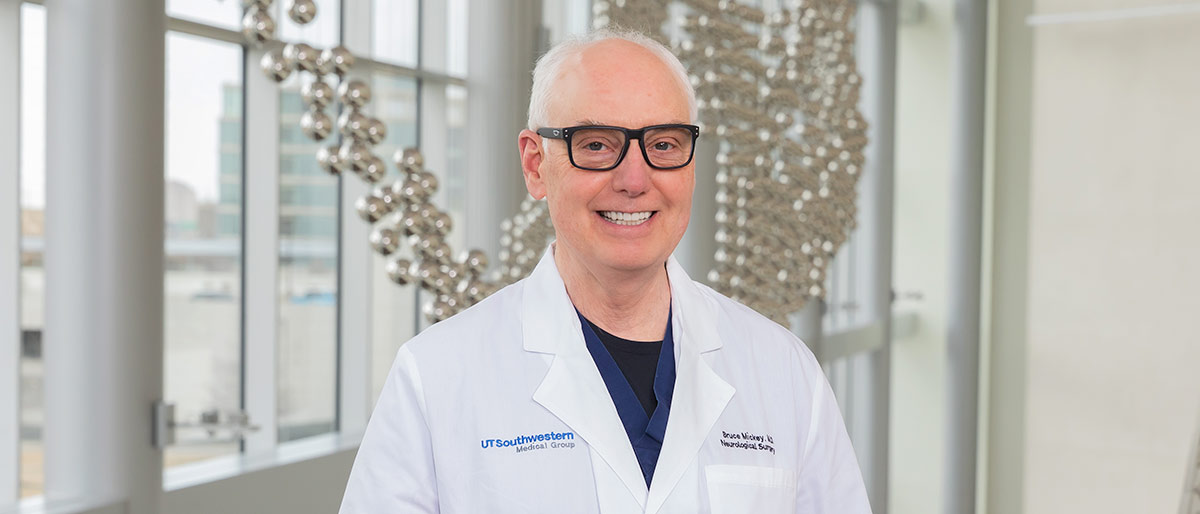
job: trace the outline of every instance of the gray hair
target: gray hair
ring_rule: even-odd
[[[533,82],[528,113],[528,129],[533,130],[544,127],[549,121],[548,107],[553,93],[552,85],[559,76],[562,64],[570,57],[599,42],[610,40],[623,40],[640,46],[660,58],[675,76],[680,85],[686,93],[688,102],[690,121],[694,122],[697,118],[697,108],[696,95],[686,70],[676,56],[664,45],[639,32],[619,29],[603,28],[584,34],[571,37],[555,45],[551,49],[538,59],[533,72]]]

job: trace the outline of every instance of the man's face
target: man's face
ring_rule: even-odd
[[[632,140],[624,158],[616,168],[608,171],[584,171],[570,164],[565,140],[544,139],[527,130],[522,132],[520,144],[527,188],[534,198],[546,198],[557,235],[556,257],[570,259],[594,273],[604,271],[634,272],[662,266],[681,239],[688,225],[694,182],[694,163],[674,170],[653,170],[646,162],[636,140]],[[686,92],[660,58],[637,45],[621,40],[608,40],[593,45],[567,60],[554,87],[557,94],[549,106],[550,127],[559,128],[583,125],[606,125],[636,129],[651,125],[691,123]],[[641,223],[614,222],[612,216],[639,219],[647,213],[651,216]]]

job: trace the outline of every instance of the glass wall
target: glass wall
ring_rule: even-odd
[[[276,426],[266,450],[255,449],[254,460],[281,449],[304,448],[306,444],[286,444],[306,438],[319,442],[339,426],[339,349],[353,344],[372,353],[372,371],[361,379],[377,394],[398,347],[420,328],[417,289],[387,280],[384,257],[365,258],[369,242],[361,241],[360,263],[372,260],[370,295],[362,301],[371,323],[362,341],[339,341],[346,246],[339,224],[344,216],[356,216],[341,195],[353,176],[334,177],[318,168],[314,155],[320,146],[335,143],[337,134],[319,144],[304,136],[298,123],[307,108],[299,94],[309,75],[296,73],[282,84],[264,82],[258,60],[261,50],[241,43],[240,25],[245,4],[239,0],[166,0],[164,140],[163,400],[174,407],[174,441],[164,451],[167,488],[177,486],[176,478],[220,468],[226,476],[240,472],[250,445],[227,428],[258,392],[270,390],[276,417],[249,420]],[[386,123],[388,136],[373,152],[389,162],[387,182],[399,176],[391,156],[402,148],[419,145],[441,186],[434,201],[451,215],[456,227],[447,238],[455,249],[464,250],[467,171],[467,0],[440,2],[364,0],[319,0],[316,21],[302,26],[287,17],[288,0],[271,3],[278,39],[326,48],[357,38],[364,42],[354,74],[371,83],[374,97],[367,109]],[[40,2],[22,2],[20,157],[20,413],[20,496],[34,498],[44,493],[42,430],[44,271],[44,209],[55,197],[45,186],[46,7]],[[258,228],[264,210],[277,222],[278,251],[262,260],[247,235]],[[266,205],[246,192],[263,173],[277,173],[278,203]],[[248,351],[247,333],[273,333],[271,364],[247,364],[260,355]],[[256,269],[271,269],[279,287],[251,289],[246,279]],[[264,118],[272,120],[269,144],[248,144],[248,127],[262,127]],[[276,162],[276,169],[254,169],[246,163]],[[276,315],[248,316],[251,311]]]
[[[243,6],[241,1],[208,1],[186,0],[166,0],[166,11],[169,16],[236,31],[240,29],[240,21],[243,15]]]
[[[242,166],[243,161],[242,106],[242,51],[238,45],[171,32],[166,40],[166,234],[164,292],[164,395],[167,402],[175,404],[177,420],[198,422],[204,414],[236,412],[241,407],[242,251]],[[165,463],[167,467],[239,451],[238,441],[221,436],[211,437],[202,429],[181,430],[178,444],[166,450]]]
[[[317,150],[337,141],[336,134],[321,142],[313,141],[300,131],[300,118],[307,109],[301,98],[301,81],[312,81],[310,77],[293,74],[281,87],[279,109],[280,132],[279,217],[280,246],[279,263],[278,395],[277,406],[279,441],[283,442],[331,431],[334,426],[338,288],[338,223],[339,195],[338,178],[320,169],[315,156]]]
[[[20,224],[21,228],[20,271],[20,396],[19,431],[20,435],[19,494],[22,498],[41,495],[44,487],[42,433],[44,427],[42,339],[45,306],[43,257],[44,253],[44,214],[46,198],[45,162],[46,20],[44,6],[23,4],[20,11],[21,38],[20,73],[21,78],[20,171]]]
[[[387,258],[375,253],[372,257],[372,303],[371,376],[372,406],[382,386],[398,347],[416,331],[418,314],[415,289],[411,286],[399,286],[388,279],[385,269],[388,259],[402,258],[412,260],[412,252],[408,245],[401,245],[401,251]],[[369,107],[374,115],[387,126],[388,138],[375,148],[377,156],[391,162],[395,153],[407,147],[415,147],[418,143],[418,95],[419,85],[417,79],[376,72],[371,81],[374,98]],[[389,166],[387,175],[381,182],[385,187],[401,176],[397,167]]]
[[[372,0],[372,33],[370,53],[375,59],[392,64],[413,68],[418,66],[418,49],[420,12],[419,0]]]

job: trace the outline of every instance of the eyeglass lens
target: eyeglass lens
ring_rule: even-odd
[[[598,129],[582,129],[572,133],[571,150],[575,165],[584,168],[605,169],[616,165],[626,144],[624,131],[612,129],[596,128]],[[647,130],[640,142],[645,150],[645,154],[651,166],[662,168],[680,167],[687,163],[692,153],[693,137],[689,129],[681,127],[666,127]]]

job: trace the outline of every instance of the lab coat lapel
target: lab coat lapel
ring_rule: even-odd
[[[533,396],[533,400],[547,409],[568,426],[594,450],[619,478],[639,505],[644,508],[647,494],[646,485],[632,448],[608,391],[585,345],[581,325],[553,260],[552,250],[548,250],[525,284],[522,309],[523,343],[526,351],[553,354],[549,370]],[[598,490],[611,480],[596,481],[599,495],[612,492]]]
[[[722,344],[717,334],[716,319],[716,304],[704,295],[673,257],[668,262],[667,267],[672,293],[673,330],[677,355],[677,373],[670,414],[664,441],[648,496],[645,512],[652,514],[657,512],[688,469],[694,465],[698,452],[721,414],[735,393],[735,389],[718,375],[702,358],[703,353],[718,350]]]

